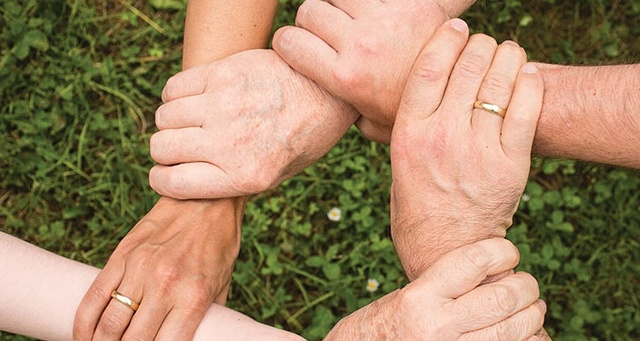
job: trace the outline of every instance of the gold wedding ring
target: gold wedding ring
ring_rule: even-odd
[[[114,290],[111,294],[111,297],[132,309],[134,312],[138,310],[139,306],[139,304],[135,302],[131,299],[129,297],[125,296],[118,292],[118,291]]]
[[[475,108],[487,111],[488,112],[495,114],[503,118],[505,117],[506,113],[506,109],[500,107],[500,106],[493,104],[481,101],[476,101],[473,106]]]

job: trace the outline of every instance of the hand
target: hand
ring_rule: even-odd
[[[151,211],[138,223],[120,243],[84,297],[77,311],[74,324],[74,340],[119,340],[123,338],[137,340],[166,339],[170,340],[191,339],[204,314],[213,302],[224,304],[235,260],[238,254],[240,242],[240,227],[244,205],[243,199],[219,201],[178,201],[162,197]],[[136,312],[109,296],[114,289],[141,305]]]
[[[546,310],[545,302],[538,300],[539,292],[537,282],[531,275],[524,273],[512,274],[494,283],[479,285],[488,276],[502,273],[517,266],[519,254],[515,246],[505,239],[499,238],[480,241],[457,249],[445,255],[417,279],[402,289],[387,295],[341,320],[328,335],[326,340],[513,340],[525,340],[541,328]]]
[[[525,65],[526,57],[523,49],[513,42],[505,42],[498,47],[494,39],[483,35],[476,35],[467,40],[468,29],[462,20],[454,19],[442,26],[425,47],[415,64],[404,93],[392,136],[391,151],[393,182],[391,213],[393,239],[409,278],[415,278],[442,254],[459,246],[490,237],[503,237],[510,225],[528,177],[532,143],[542,103],[543,83],[538,71],[530,64]],[[505,119],[494,113],[473,108],[476,100],[486,101],[507,109]]]
[[[214,63],[181,72],[169,80],[163,92],[164,104],[156,111],[156,125],[161,130],[151,137],[151,156],[160,164],[150,171],[150,184],[160,194],[176,198],[209,198],[230,197],[257,193],[273,187],[305,168],[331,149],[358,117],[356,112],[345,103],[338,101],[307,78],[295,72],[271,50],[252,50],[237,54]]]
[[[296,18],[296,27],[284,27],[277,31],[273,40],[273,48],[292,67],[315,81],[334,95],[353,105],[363,115],[356,124],[368,138],[381,142],[388,143],[404,86],[412,65],[426,41],[449,16],[457,16],[476,0],[451,1],[419,0],[373,1],[351,0],[307,0],[300,6]]]

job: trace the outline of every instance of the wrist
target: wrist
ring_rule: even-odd
[[[397,320],[398,316],[397,312],[400,307],[400,290],[396,290],[360,309],[339,321],[324,339],[325,341],[338,340],[394,340],[399,338],[398,328],[399,324]]]
[[[404,270],[409,280],[413,281],[445,254],[457,248],[482,240],[492,238],[503,238],[507,234],[504,226],[489,225],[485,222],[480,221],[476,223],[465,222],[463,225],[459,220],[443,217],[439,220],[424,218],[419,219],[405,220],[392,220],[391,230],[393,242]]]

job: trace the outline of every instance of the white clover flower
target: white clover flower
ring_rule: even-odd
[[[529,201],[530,200],[530,196],[527,194],[523,194],[521,198],[522,201],[525,202]]]
[[[337,222],[338,221],[340,221],[341,217],[341,211],[339,208],[335,207],[328,212],[327,216],[329,220]]]
[[[372,293],[377,291],[379,287],[380,283],[375,279],[368,279],[366,287],[366,289],[368,292],[372,292]]]

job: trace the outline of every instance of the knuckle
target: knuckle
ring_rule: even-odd
[[[478,54],[473,53],[469,53],[461,58],[458,62],[456,66],[462,76],[468,78],[474,78],[478,77],[483,76],[486,69],[488,65],[486,59],[482,56]]]
[[[109,289],[108,293],[103,287],[96,285],[92,285],[87,292],[85,297],[90,305],[101,305],[104,303],[105,297],[110,297],[111,292]],[[84,305],[79,306],[82,308]]]
[[[108,311],[103,314],[98,327],[105,335],[116,335],[120,334],[124,330],[125,330],[127,326],[129,321],[123,317],[119,315]]]
[[[257,170],[253,172],[245,174],[242,174],[238,180],[239,186],[239,191],[246,194],[255,194],[263,192],[275,186],[276,176],[273,172],[264,170]]]
[[[172,260],[167,260],[165,259],[159,263],[156,267],[154,275],[155,278],[160,287],[164,289],[168,289],[175,284],[175,282],[179,280],[181,276],[181,266],[176,262]]]
[[[354,39],[353,44],[353,48],[360,56],[365,57],[374,57],[380,55],[384,50],[385,44],[379,39],[377,35],[361,35]]]
[[[513,86],[514,80],[509,79],[507,75],[496,73],[494,74],[488,74],[484,79],[482,84],[482,88],[486,91],[491,93],[495,93],[501,95],[509,95]]]
[[[334,82],[338,87],[344,91],[354,91],[363,88],[364,84],[364,79],[363,75],[359,74],[356,69],[350,66],[342,65],[334,69],[332,76]]]
[[[443,64],[438,62],[434,55],[430,54],[423,58],[421,62],[416,66],[414,73],[418,78],[423,80],[427,82],[435,82],[447,79],[448,77],[448,72],[444,68],[440,67]]]
[[[513,327],[506,321],[496,324],[494,339],[498,341],[510,341],[514,338],[512,336],[514,331],[512,329]]]
[[[517,307],[517,302],[516,295],[519,294],[510,287],[503,285],[496,285],[493,289],[492,295],[495,303],[494,312],[497,316],[502,316],[506,313],[510,313],[514,311]]]
[[[462,254],[462,258],[466,263],[471,264],[479,273],[485,270],[491,263],[492,259],[492,255],[490,251],[482,246],[474,244],[468,247],[464,248]]]

